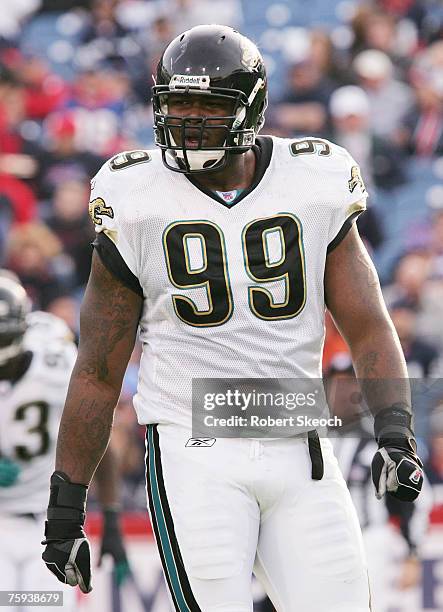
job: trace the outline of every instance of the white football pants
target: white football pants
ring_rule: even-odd
[[[76,594],[73,588],[59,582],[55,576],[48,570],[41,557],[44,547],[40,544],[44,537],[44,527],[45,513],[39,515],[38,519],[9,515],[0,515],[0,590],[7,591],[63,591],[63,606],[8,606],[0,608],[2,612],[52,612],[56,611],[65,612],[73,612],[76,608]]]
[[[260,580],[278,612],[370,612],[367,572],[360,530],[355,509],[328,440],[321,440],[325,471],[323,480],[312,480],[307,439],[303,437],[275,440],[219,439],[211,446],[185,446],[191,435],[189,431],[173,425],[150,425],[147,429],[147,486],[150,514],[174,610],[181,612],[252,612],[251,579],[253,571]]]

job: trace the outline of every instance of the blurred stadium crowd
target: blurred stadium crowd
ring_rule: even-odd
[[[57,314],[77,333],[79,304],[88,277],[94,230],[88,216],[89,180],[107,158],[118,151],[154,146],[150,100],[151,75],[164,47],[179,32],[198,23],[222,22],[238,28],[260,45],[269,71],[270,100],[264,132],[287,137],[315,136],[328,138],[347,148],[362,168],[370,196],[368,212],[359,221],[360,230],[376,262],[388,304],[413,377],[429,383],[416,406],[418,431],[432,482],[443,484],[443,408],[437,408],[443,397],[442,378],[443,334],[443,81],[443,3],[439,0],[286,0],[2,0],[0,19],[0,265],[16,272],[38,308]],[[119,452],[124,480],[124,504],[128,509],[145,508],[144,473],[144,432],[136,423],[130,399],[136,389],[139,348],[130,362],[117,414],[113,443]],[[329,320],[324,372],[339,369],[346,347]]]

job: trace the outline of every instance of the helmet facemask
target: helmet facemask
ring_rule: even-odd
[[[162,151],[163,163],[170,169],[177,172],[192,174],[219,170],[225,167],[230,156],[247,152],[254,144],[256,136],[264,122],[264,114],[267,104],[267,78],[262,56],[254,43],[237,31],[227,26],[212,24],[196,26],[177,36],[166,48],[158,64],[153,91],[154,122],[156,143]],[[200,95],[198,112],[189,106],[174,106],[171,95],[182,96]],[[225,101],[219,106],[206,103],[205,96]]]
[[[225,167],[231,153],[244,153],[254,144],[256,133],[263,123],[264,118],[257,129],[247,126],[247,113],[259,90],[265,84],[259,78],[249,97],[242,90],[217,87],[185,87],[179,88],[172,85],[157,85],[153,87],[153,100],[156,143],[162,150],[163,161],[166,166],[173,171],[191,174],[220,170]],[[212,96],[230,102],[232,107],[231,114],[220,116],[185,116],[170,114],[168,101],[171,95],[196,95],[194,94]],[[204,143],[206,137],[211,131],[219,134],[218,145]],[[186,142],[190,135],[197,142],[190,147]],[[264,102],[263,113],[266,106]]]

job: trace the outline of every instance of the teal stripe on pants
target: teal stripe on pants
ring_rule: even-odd
[[[153,436],[153,425],[148,425],[149,477],[150,485],[155,513],[154,519],[156,520],[160,537],[160,544],[163,551],[168,573],[176,600],[181,612],[192,612],[185,600],[174,557],[170,539],[162,506],[158,484],[155,457],[155,452]]]

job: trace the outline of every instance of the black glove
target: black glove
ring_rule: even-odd
[[[376,491],[377,498],[381,499],[386,492],[399,500],[413,502],[418,496],[423,486],[423,464],[416,452],[416,444],[412,427],[412,418],[410,413],[401,408],[392,407],[384,409],[376,415],[374,425],[375,435],[379,448],[372,461],[372,478]]]
[[[62,472],[56,471],[51,477],[50,497],[45,528],[45,540],[41,543],[46,545],[42,557],[49,570],[62,582],[74,586],[78,585],[83,593],[92,591],[91,580],[90,546],[83,530],[85,515],[87,491],[88,487],[84,485],[71,483],[69,477]]]
[[[112,558],[114,562],[114,571],[117,584],[121,585],[130,573],[129,565],[119,524],[119,514],[117,509],[111,508],[107,508],[103,510],[103,531],[100,551],[99,564],[100,565],[104,555],[109,554]]]

